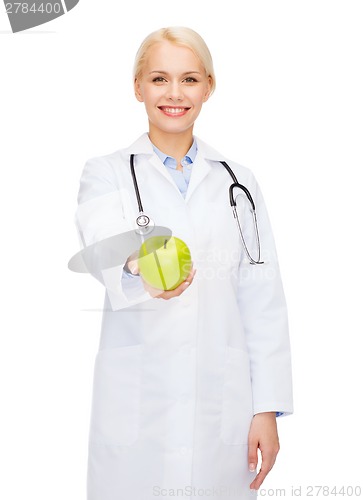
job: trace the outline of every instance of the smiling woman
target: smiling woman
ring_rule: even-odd
[[[140,197],[152,218],[187,245],[194,266],[174,289],[159,289],[151,287],[135,253],[123,258],[120,266],[105,270],[105,300],[100,347],[95,366],[88,469],[88,500],[155,499],[155,489],[172,492],[194,489],[218,500],[239,500],[253,497],[275,462],[279,447],[276,416],[293,412],[289,338],[286,306],[273,237],[266,208],[257,182],[249,169],[228,159],[242,192],[236,208],[247,246],[243,245],[228,203],[230,177],[221,164],[227,165],[227,158],[192,134],[195,121],[216,86],[211,55],[203,39],[190,28],[176,27],[162,29],[148,36],[139,49],[135,60],[134,87],[136,98],[145,105],[150,129],[129,147],[87,161],[81,178],[76,219],[82,242],[87,246],[111,236],[136,230],[135,222],[142,211]],[[261,266],[249,264],[247,247],[256,251],[256,233],[246,192],[254,199],[263,251]],[[256,475],[259,448],[262,455],[262,468]],[[136,191],[135,170],[140,189]]]

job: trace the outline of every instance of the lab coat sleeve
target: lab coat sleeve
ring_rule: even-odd
[[[78,206],[74,218],[78,233],[79,241],[82,249],[112,236],[131,231],[130,223],[125,216],[123,207],[122,190],[118,185],[117,179],[112,166],[106,157],[96,157],[87,161],[82,172],[78,196]],[[138,276],[131,276],[126,273],[123,268],[128,256],[121,253],[125,249],[120,249],[120,264],[114,267],[103,269],[92,269],[90,273],[105,286],[112,309],[118,310],[146,300],[150,300],[150,296],[143,287],[142,279]],[[93,258],[97,262],[97,246]]]
[[[249,188],[255,201],[261,246],[262,258],[265,264],[252,265],[244,259],[239,265],[238,299],[240,312],[250,359],[250,367],[254,414],[264,412],[275,411],[287,415],[293,412],[292,380],[291,359],[287,309],[272,230],[264,201],[259,186],[251,173]],[[256,251],[256,244],[248,206],[244,218],[243,229],[248,246]]]

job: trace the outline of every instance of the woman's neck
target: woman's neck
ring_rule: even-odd
[[[172,133],[165,133],[158,130],[156,131],[150,128],[149,133],[149,137],[152,143],[161,151],[165,154],[174,158],[180,163],[181,159],[186,155],[193,143],[193,139],[192,128],[186,131],[178,134]]]

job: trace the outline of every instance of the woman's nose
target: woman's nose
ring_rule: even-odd
[[[184,98],[182,90],[179,84],[177,83],[170,83],[170,86],[168,87],[167,94],[167,98],[173,101],[180,101]]]

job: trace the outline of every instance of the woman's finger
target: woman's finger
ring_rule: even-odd
[[[165,291],[151,287],[150,285],[145,284],[145,287],[150,294],[154,298],[163,298],[164,300],[168,300],[174,297],[181,295],[190,285],[193,281],[196,271],[195,269],[192,269],[187,277],[179,286],[172,290]]]

